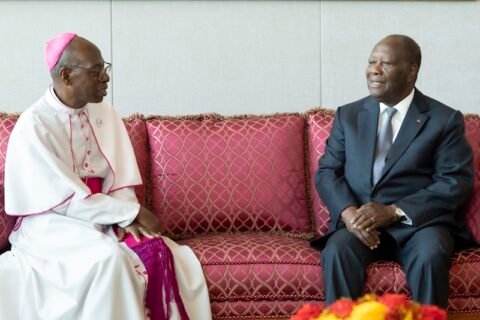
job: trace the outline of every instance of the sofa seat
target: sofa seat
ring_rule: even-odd
[[[448,309],[449,313],[456,314],[472,312],[478,312],[480,308],[480,248],[471,248],[473,249],[464,250],[456,253],[453,258],[452,266],[450,270],[450,283],[449,304]]]
[[[216,319],[260,319],[266,316],[277,317],[295,312],[299,301],[317,303],[325,299],[319,252],[309,246],[309,241],[277,235],[261,234],[230,234],[220,235],[200,236],[180,241],[180,243],[190,246],[202,264],[209,290],[213,313]],[[478,299],[480,295],[480,248],[459,251],[454,255],[450,275],[450,294],[449,313],[457,313],[479,310]],[[367,283],[364,291],[380,293],[391,292],[410,294],[403,271],[399,264],[394,262],[380,261],[368,267]]]
[[[276,317],[293,314],[298,307],[298,301],[313,302],[323,299],[323,282],[318,251],[310,247],[308,241],[278,235],[260,234],[231,234],[225,235],[198,236],[178,242],[190,246],[201,262],[209,290],[213,314],[215,319],[259,319],[268,316]]]

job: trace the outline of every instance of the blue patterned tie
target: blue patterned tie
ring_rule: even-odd
[[[378,134],[376,146],[375,159],[373,169],[373,184],[375,185],[381,177],[385,162],[386,157],[391,147],[393,139],[393,130],[391,121],[393,117],[397,110],[394,108],[388,107],[382,112],[387,114],[382,116],[382,122],[379,134]]]

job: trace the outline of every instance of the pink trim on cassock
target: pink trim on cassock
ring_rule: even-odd
[[[111,185],[107,194],[110,193],[111,190],[115,182],[115,179],[116,175],[114,170],[110,163],[110,162],[103,152],[99,143],[92,125],[91,124],[89,115],[87,115],[87,121],[89,125],[94,138],[97,145],[99,151],[107,162],[107,163],[111,170],[113,175],[113,180],[112,185]]]
[[[108,194],[109,194],[117,191],[123,189],[133,187],[133,188],[138,186],[142,186],[144,184],[137,184],[135,185],[130,185],[119,187],[115,189],[108,191],[107,195]]]
[[[140,275],[144,279],[146,286],[145,284],[144,291],[144,307],[148,310],[149,314],[147,316],[146,311],[143,313],[144,320],[151,320],[150,314],[150,310],[147,308],[146,303],[147,290],[148,278],[144,273],[139,271],[139,269],[138,271],[139,265],[136,265],[134,268],[138,275]],[[148,275],[147,271],[144,272]]]
[[[58,204],[50,208],[39,212],[27,213],[10,213],[6,212],[7,215],[13,216],[24,217],[24,216],[37,215],[42,214],[55,208],[63,204],[72,198],[75,194],[76,193],[72,193],[71,195],[64,200]]]
[[[75,157],[73,150],[73,144],[72,140],[73,136],[72,130],[71,115],[69,115],[69,121],[70,135],[69,139],[70,143],[70,148],[72,159],[72,166],[74,174],[76,172],[76,168],[75,163],[76,162]]]
[[[12,230],[13,231],[17,231],[20,227],[23,221],[24,217],[20,217],[18,218],[17,219],[17,220]]]

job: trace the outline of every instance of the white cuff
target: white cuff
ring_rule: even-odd
[[[396,206],[395,207],[395,214],[401,218],[400,221],[401,223],[409,225],[413,225],[413,223],[412,221],[406,214],[402,209]]]

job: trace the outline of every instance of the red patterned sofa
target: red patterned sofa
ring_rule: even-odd
[[[309,246],[308,239],[327,231],[328,212],[315,193],[312,178],[330,130],[334,112],[326,109],[316,109],[303,114],[285,114],[266,116],[247,116],[223,117],[214,114],[185,117],[133,116],[125,120],[146,185],[137,189],[138,199],[162,219],[165,234],[192,248],[202,263],[208,285],[214,319],[288,319],[302,303],[324,301],[323,278],[320,263],[320,254]],[[455,253],[451,270],[449,312],[452,319],[480,319],[480,247]],[[476,241],[480,244],[480,116],[466,115],[466,133],[475,153],[475,191],[467,209],[466,221]],[[365,291],[380,293],[391,291],[409,293],[402,269],[394,262],[379,262],[370,266]],[[5,215],[3,208],[3,181],[4,159],[9,135],[16,121],[16,115],[2,114],[0,120],[0,251],[8,247],[7,239],[15,220]]]

